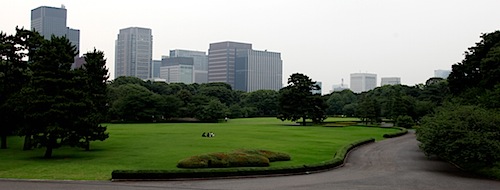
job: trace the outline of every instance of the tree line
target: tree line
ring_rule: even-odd
[[[23,29],[16,28],[16,34],[10,35],[0,32],[0,111],[1,123],[0,132],[2,149],[7,148],[7,136],[14,134],[25,137],[24,149],[27,150],[38,147],[46,148],[44,157],[50,158],[54,149],[64,145],[83,148],[89,150],[91,141],[104,140],[108,137],[105,127],[100,124],[105,121],[107,110],[106,94],[107,88],[108,71],[105,66],[106,62],[103,52],[96,50],[89,52],[84,55],[86,63],[83,67],[74,69],[72,65],[78,52],[66,37],[59,37],[53,36],[48,40],[44,39],[39,33]]]
[[[421,142],[420,147],[428,156],[437,156],[453,163],[464,169],[479,172],[488,170],[492,168],[500,169],[500,56],[500,31],[480,35],[482,39],[464,53],[465,57],[461,62],[452,65],[452,71],[447,80],[447,85],[449,92],[441,106],[432,113],[423,118],[421,127],[417,129],[417,139]],[[495,172],[483,172],[482,174],[490,175]],[[499,178],[498,173],[494,177]]]

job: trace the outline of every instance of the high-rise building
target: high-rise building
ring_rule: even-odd
[[[208,82],[208,57],[205,52],[200,51],[184,50],[177,49],[173,50],[170,50],[170,57],[185,57],[192,58],[193,60],[193,80],[192,78],[193,83],[197,83],[199,84]]]
[[[40,33],[46,39],[50,39],[52,35],[59,37],[65,36],[72,44],[76,46],[78,52],[79,51],[80,45],[80,32],[78,29],[74,29],[67,27],[67,11],[63,5],[61,8],[42,6],[31,10],[31,29]]]
[[[160,60],[152,60],[151,70],[151,74],[150,78],[152,79],[159,78],[160,74],[160,68],[162,64],[162,61]]]
[[[350,82],[351,90],[355,93],[359,93],[363,92],[368,91],[375,88],[377,84],[377,76],[376,74],[366,73],[353,73],[351,74],[350,75]]]
[[[260,51],[248,49],[241,49],[237,51],[235,66],[235,82],[234,89],[249,92],[265,89],[272,90],[278,90],[282,88],[282,62],[280,53],[265,51]]]
[[[162,65],[160,68],[160,78],[165,79],[167,83],[182,83],[189,84],[193,83],[193,75],[194,59],[190,57],[165,57],[163,58],[162,59]]]
[[[341,84],[336,84],[332,85],[332,90],[330,90],[330,93],[335,92],[339,92],[344,90],[349,89],[348,85],[344,84],[344,80],[342,77],[341,82]]]
[[[434,77],[438,77],[440,78],[447,79],[448,77],[451,72],[451,70],[434,70]]]
[[[382,77],[381,80],[381,86],[388,85],[397,85],[401,84],[401,78],[399,77]]]
[[[115,43],[115,78],[121,76],[132,76],[137,77],[141,79],[148,79],[151,75],[152,51],[152,33],[151,29],[147,28],[133,27],[129,27],[120,30]]]
[[[211,43],[209,48],[208,55],[208,82],[222,82],[226,83],[230,85],[234,88],[235,84],[235,62],[236,58],[237,50],[242,49],[252,49],[252,44],[224,41],[226,42]]]

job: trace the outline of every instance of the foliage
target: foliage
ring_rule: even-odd
[[[8,35],[0,31],[0,120],[4,123],[0,127],[0,149],[7,149],[7,136],[13,134],[20,127],[18,121],[22,119],[22,115],[14,113],[12,110],[15,105],[9,100],[17,93],[28,83],[30,75],[28,68],[28,64],[25,58],[32,52],[28,49],[35,47],[40,44],[30,42],[38,42],[42,38],[36,33],[34,33],[27,30],[16,28],[16,35]]]
[[[213,99],[208,102],[208,104],[203,106],[199,112],[194,116],[201,121],[216,122],[221,119],[224,119],[227,115],[227,106],[223,104],[219,101],[215,99]]]
[[[332,115],[344,115],[353,116],[354,112],[350,111],[354,103],[356,103],[357,99],[356,95],[350,90],[345,90],[338,92],[334,92],[328,97],[327,102],[326,100],[328,106],[327,113],[327,114]]]
[[[45,40],[38,33],[18,29],[15,47],[18,48],[15,53],[19,55],[16,59],[18,65],[26,64],[25,69],[15,69],[20,73],[16,77],[21,81],[26,80],[26,82],[12,82],[12,89],[19,89],[10,96],[5,107],[11,114],[23,117],[11,117],[20,124],[16,130],[18,135],[25,136],[24,150],[35,147],[46,148],[44,158],[50,158],[54,149],[64,145],[84,147],[88,150],[90,141],[107,139],[106,128],[99,124],[105,120],[106,105],[107,71],[103,53],[99,51],[89,52],[86,56],[87,66],[81,69],[70,69],[77,53],[76,48],[64,37],[53,37],[49,40]],[[29,57],[29,65],[25,60]],[[12,57],[7,60],[12,61]]]
[[[455,163],[466,168],[478,166],[491,166],[500,159],[500,128],[498,124],[500,121],[500,113],[475,106],[451,105],[447,105],[438,110],[434,115],[424,117],[422,124],[417,130],[417,139],[421,142],[420,147],[427,155],[436,155],[442,158]]]
[[[401,115],[397,117],[395,121],[395,125],[399,127],[407,128],[411,128],[413,127],[415,123],[413,119],[409,116],[405,115]]]
[[[470,104],[474,104],[478,103],[478,96],[480,96],[487,90],[495,89],[493,88],[500,83],[500,31],[495,31],[495,32],[483,34],[481,37],[481,41],[477,43],[474,47],[470,47],[465,53],[465,57],[462,62],[452,65],[452,71],[449,76],[448,79],[450,91],[455,95],[459,95],[463,98],[463,102]]]
[[[242,99],[242,104],[246,107],[250,107],[255,108],[255,115],[250,115],[253,117],[266,117],[275,116],[277,115],[278,105],[278,92],[273,90],[258,90],[256,91],[250,92],[243,98]]]
[[[251,150],[241,149],[226,153],[212,153],[194,156],[184,159],[178,162],[177,167],[182,168],[210,168],[233,167],[263,167],[269,166],[270,162],[281,161],[286,161],[290,160],[290,156],[286,154],[282,153],[265,150]]]
[[[375,123],[379,121],[380,119],[380,105],[377,100],[372,97],[365,95],[359,101],[358,106],[356,112],[357,117],[363,122],[367,125],[370,121],[370,123]]]
[[[80,79],[83,95],[82,100],[85,104],[84,109],[76,110],[75,117],[79,117],[75,125],[79,125],[75,130],[79,132],[73,133],[73,138],[77,138],[71,142],[79,142],[73,146],[83,147],[87,150],[90,150],[90,141],[95,141],[97,140],[102,141],[108,138],[109,136],[106,132],[106,127],[101,125],[104,121],[105,123],[108,110],[106,93],[107,89],[108,70],[106,67],[106,61],[104,57],[104,53],[95,49],[91,52],[87,52],[84,57],[86,63],[79,69],[75,71],[78,74],[75,80]]]
[[[324,100],[320,95],[311,93],[314,90],[320,90],[320,87],[313,82],[307,75],[296,73],[292,74],[288,80],[289,85],[283,88],[279,92],[279,99],[278,97],[280,111],[279,112],[278,119],[295,121],[302,119],[302,125],[306,126],[306,119],[311,119],[315,123],[319,123],[326,119],[326,110],[327,106]]]

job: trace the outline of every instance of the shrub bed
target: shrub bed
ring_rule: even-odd
[[[315,164],[301,165],[297,166],[281,167],[268,168],[262,167],[252,167],[230,168],[213,168],[197,169],[175,170],[114,170],[112,173],[112,181],[131,180],[168,180],[202,178],[217,178],[238,177],[251,176],[274,175],[286,175],[301,174],[326,170],[334,168],[343,164],[345,157],[349,151],[358,146],[369,143],[374,142],[374,138],[367,139],[356,141],[339,149],[335,154],[332,160],[327,161]]]
[[[284,153],[274,152],[266,150],[250,150],[242,149],[227,153],[211,153],[202,155],[198,155],[187,158],[182,160],[178,162],[177,167],[180,168],[216,168],[239,167],[266,167],[270,165],[270,162],[279,161],[286,161],[290,160],[290,156]]]

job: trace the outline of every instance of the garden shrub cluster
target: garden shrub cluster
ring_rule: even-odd
[[[470,169],[493,166],[500,161],[500,113],[497,111],[489,110],[476,106],[448,105],[438,110],[434,115],[424,117],[421,127],[417,129],[417,139],[421,142],[420,147],[427,155],[434,155],[454,163],[466,169]]]
[[[178,162],[177,167],[180,168],[216,168],[239,167],[266,167],[270,165],[270,162],[279,161],[286,161],[290,160],[290,156],[284,153],[281,153],[264,150],[248,150],[242,149],[227,153],[219,152],[193,156],[182,160]]]
[[[250,167],[228,168],[205,168],[199,169],[177,170],[114,170],[112,173],[112,178],[114,181],[127,180],[149,180],[168,179],[201,178],[227,177],[236,176],[247,176],[270,175],[277,175],[284,174],[282,175],[301,174],[318,171],[327,170],[342,165],[344,162],[345,157],[350,150],[358,146],[369,143],[374,142],[376,139],[370,138],[368,139],[359,140],[343,147],[337,151],[332,159],[324,162],[312,164],[281,167]],[[252,153],[254,150],[250,150]],[[262,153],[264,151],[258,151]],[[236,152],[241,150],[237,150]]]

